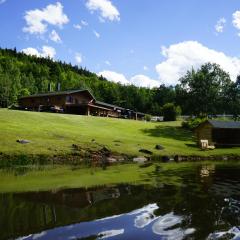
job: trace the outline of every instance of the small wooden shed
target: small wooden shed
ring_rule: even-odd
[[[198,144],[200,144],[201,140],[208,140],[208,144],[214,146],[221,146],[225,147],[229,146],[240,146],[240,122],[229,121],[225,121],[207,120],[198,126],[195,130],[196,136],[197,136]]]

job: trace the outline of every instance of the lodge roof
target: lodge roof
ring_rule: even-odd
[[[229,129],[240,129],[240,121],[223,121],[211,120],[206,121],[209,122],[212,126],[214,128]]]
[[[26,98],[39,97],[52,96],[67,95],[76,93],[81,92],[88,92],[93,98],[94,99],[95,99],[93,95],[88,91],[90,90],[85,89],[81,90],[77,89],[79,90],[75,90],[59,91],[53,92],[43,93],[37,94],[21,97],[22,98]]]

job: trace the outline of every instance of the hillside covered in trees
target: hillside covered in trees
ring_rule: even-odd
[[[179,85],[174,87],[161,85],[157,88],[150,89],[131,85],[126,86],[108,81],[106,79],[78,66],[73,66],[64,62],[58,61],[54,61],[50,59],[31,56],[9,49],[0,49],[0,107],[6,107],[16,103],[19,97],[48,91],[49,83],[52,87],[52,90],[56,90],[57,83],[61,83],[61,90],[80,89],[89,89],[98,100],[154,115],[161,115],[163,104],[172,103],[181,107],[184,114],[194,114],[198,115],[224,113],[239,114],[240,92],[240,81],[232,82],[228,74],[221,70],[219,66],[215,64],[206,64],[196,71],[190,71],[179,81]]]

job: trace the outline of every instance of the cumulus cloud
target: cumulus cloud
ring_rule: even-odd
[[[139,87],[147,87],[149,88],[156,87],[160,86],[160,82],[152,79],[147,76],[143,75],[136,75],[131,78],[128,80],[123,74],[112,71],[105,70],[103,71],[98,73],[98,76],[102,76],[106,78],[108,80],[113,82],[120,83],[124,85],[128,85],[132,84]]]
[[[100,34],[94,30],[93,32],[96,37],[99,38],[100,38]]]
[[[113,71],[103,70],[105,71],[100,72],[96,75],[101,76],[102,76],[109,80],[110,81],[117,83],[120,83],[126,85],[130,83],[123,74],[118,73]]]
[[[62,42],[60,36],[58,34],[55,30],[51,30],[53,31],[49,34],[50,41],[51,40],[57,43],[61,43]]]
[[[87,22],[83,20],[81,20],[82,27],[83,26],[88,26],[88,22]]]
[[[166,59],[162,62],[156,66],[156,70],[159,75],[159,81],[168,85],[174,85],[178,83],[179,78],[185,75],[188,70],[191,70],[192,66],[195,69],[199,68],[203,64],[208,62],[220,64],[221,68],[230,74],[232,80],[235,80],[237,76],[240,72],[240,59],[235,57],[231,57],[226,55],[222,52],[207,48],[207,47],[196,41],[188,41],[175,44],[171,45],[167,48],[162,46],[162,54]]]
[[[111,64],[107,59],[105,62],[106,65],[111,66]]]
[[[156,80],[152,79],[147,76],[143,75],[136,75],[134,76],[130,79],[130,83],[136,86],[141,87],[145,87],[149,88],[158,87],[160,86],[160,82]]]
[[[73,27],[79,30],[83,29],[81,28],[83,27],[79,24],[74,24]]]
[[[86,6],[91,12],[98,11],[100,12],[100,19],[103,20],[108,19],[106,20],[115,21],[120,21],[120,14],[118,10],[112,3],[110,0],[87,0],[86,5]]]
[[[215,31],[218,33],[222,33],[224,29],[226,23],[226,19],[224,18],[220,18],[217,22],[215,26]]]
[[[29,47],[29,48],[22,49],[22,52],[28,55],[32,55],[32,56],[48,58],[48,57],[50,58],[54,58],[56,54],[56,50],[52,47],[48,46],[43,46],[41,51],[38,51],[37,49]]]
[[[74,24],[73,27],[79,30],[80,30],[84,27],[88,26],[88,22],[87,22],[83,20],[80,21],[82,22],[78,24]]]
[[[75,60],[78,65],[80,65],[82,62],[82,57],[81,53],[76,53],[75,56]]]
[[[64,14],[62,5],[59,1],[55,4],[51,4],[46,7],[47,8],[40,9],[30,10],[26,12],[24,18],[26,22],[26,26],[23,29],[23,31],[32,34],[42,34],[46,32],[47,30],[48,24],[56,26],[61,27],[69,22],[69,20],[66,14]]]
[[[145,71],[147,71],[149,68],[146,66],[144,66],[143,69]]]
[[[240,29],[240,11],[237,11],[233,13],[232,18],[233,16],[233,21],[232,22],[234,27],[238,29],[239,31]]]

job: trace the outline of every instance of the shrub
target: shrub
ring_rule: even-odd
[[[149,121],[147,122],[151,121],[151,115],[147,114],[144,116],[144,120]]]
[[[207,119],[205,118],[190,118],[189,120],[182,122],[182,127],[186,129],[193,130],[197,127],[203,122]]]
[[[181,108],[178,106],[176,106],[172,103],[168,103],[164,105],[162,109],[163,113],[163,120],[166,121],[176,121],[177,116],[181,114]]]

